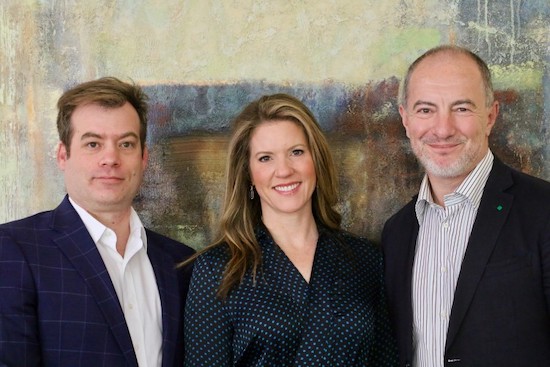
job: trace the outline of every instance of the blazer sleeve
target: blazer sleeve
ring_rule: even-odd
[[[29,265],[15,240],[4,230],[0,228],[0,366],[41,366],[41,354],[39,338],[37,315],[37,299],[35,286]]]
[[[208,252],[198,257],[195,262],[185,309],[185,367],[215,366],[220,367],[233,366],[232,348],[233,332],[229,318],[223,307],[225,301],[220,300],[216,295],[223,271],[224,263],[219,259],[213,259]]]

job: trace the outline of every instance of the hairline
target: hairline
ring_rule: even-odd
[[[410,87],[410,82],[414,72],[423,61],[432,57],[448,54],[449,55],[463,55],[474,62],[480,74],[484,88],[486,100],[486,107],[490,107],[494,101],[494,91],[492,83],[492,78],[490,70],[487,64],[477,55],[466,48],[453,45],[443,45],[430,49],[420,56],[409,66],[400,86],[398,99],[399,104],[407,109],[408,95]]]

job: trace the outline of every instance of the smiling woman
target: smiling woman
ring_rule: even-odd
[[[340,214],[333,208],[337,201],[337,188],[335,167],[327,141],[311,111],[299,100],[285,93],[263,97],[249,104],[234,120],[226,172],[225,201],[217,240],[197,255],[185,313],[186,366],[292,366],[303,365],[352,366],[394,366],[396,361],[395,347],[388,320],[382,282],[381,256],[372,244],[340,229]]]
[[[311,214],[311,200],[316,184],[316,178],[314,165],[304,132],[300,125],[292,121],[286,120],[267,122],[257,127],[251,137],[250,146],[250,165],[251,183],[258,193],[260,200],[264,224],[278,220],[278,215],[292,216],[292,221],[304,215]]]

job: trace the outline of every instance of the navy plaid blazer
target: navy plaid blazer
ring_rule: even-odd
[[[127,325],[116,293],[101,257],[84,224],[66,197],[55,210],[37,214],[24,219],[0,225],[0,366],[86,366],[95,367],[138,366]],[[147,229],[148,255],[155,273],[162,306],[163,340],[163,367],[181,365],[183,360],[183,311],[191,271],[190,267],[176,269],[175,264],[189,257],[194,252],[191,248]]]

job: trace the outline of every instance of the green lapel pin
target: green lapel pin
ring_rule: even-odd
[[[501,211],[503,208],[503,206],[501,205],[499,205],[495,208],[499,211]]]

